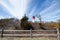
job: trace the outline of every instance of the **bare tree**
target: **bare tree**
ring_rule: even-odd
[[[37,14],[36,16],[39,20],[40,21],[39,24],[41,29],[46,30],[43,26],[42,22],[41,18],[42,19],[40,14]]]
[[[41,15],[37,15],[36,16],[39,20],[41,24]]]

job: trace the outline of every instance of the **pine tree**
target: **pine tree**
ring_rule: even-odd
[[[21,28],[24,30],[30,30],[32,28],[33,29],[32,25],[28,22],[28,18],[25,14],[24,16],[21,20]]]

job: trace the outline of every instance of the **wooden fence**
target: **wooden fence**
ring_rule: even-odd
[[[0,36],[3,37],[30,37],[30,38],[35,37],[46,36],[44,37],[48,36],[47,37],[53,36],[58,38],[58,40],[59,40],[60,34],[58,29],[56,30],[0,30]]]

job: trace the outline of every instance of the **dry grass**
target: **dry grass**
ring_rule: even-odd
[[[5,37],[1,38],[0,36],[0,40],[31,40],[31,38],[26,38],[14,37]],[[32,38],[32,40],[57,40],[56,36],[55,38],[53,37],[54,38],[50,37],[42,37],[38,38]]]

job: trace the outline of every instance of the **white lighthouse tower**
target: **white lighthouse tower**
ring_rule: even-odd
[[[34,24],[35,20],[35,16],[32,17],[32,21]]]

